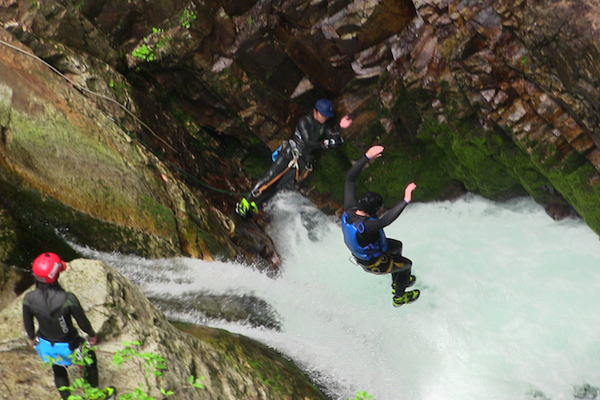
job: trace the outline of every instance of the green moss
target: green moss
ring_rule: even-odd
[[[306,377],[296,365],[275,351],[260,343],[248,338],[239,335],[235,335],[223,330],[191,325],[177,322],[170,322],[177,328],[192,335],[219,352],[218,367],[219,375],[223,375],[223,370],[232,369],[246,378],[254,381],[270,389],[270,398],[293,399],[322,399],[326,398]],[[247,398],[247,393],[237,393],[236,398]],[[209,362],[208,369],[212,368]]]
[[[574,151],[561,161],[555,144],[549,143],[529,143],[526,148],[534,154],[530,155],[524,150],[525,143],[515,143],[506,135],[500,131],[490,132],[484,131],[475,121],[463,120],[453,124],[439,123],[432,118],[427,118],[421,128],[419,139],[427,141],[432,139],[444,152],[441,163],[452,177],[463,182],[467,189],[492,199],[502,198],[506,193],[517,193],[521,188],[529,194],[538,202],[545,205],[556,199],[555,189],[579,213],[593,230],[600,233],[600,210],[597,205],[600,194],[597,171],[583,156]]]
[[[101,163],[122,166],[124,161],[105,143],[93,135],[86,135],[69,121],[61,111],[44,104],[36,104],[31,107],[39,107],[43,109],[42,115],[27,114],[14,111],[11,115],[11,126],[14,131],[19,133],[16,137],[15,144],[25,149],[43,149],[47,151],[57,153],[66,148],[75,154],[91,154]]]
[[[351,165],[342,152],[338,149],[324,151],[317,155],[316,161],[314,163],[314,171],[307,177],[306,186],[313,186],[321,193],[329,193],[335,199],[339,201],[343,200],[343,187],[345,175]]]
[[[600,185],[597,172],[591,164],[586,164],[568,173],[565,172],[558,168],[550,170],[547,175],[552,184],[578,213],[580,214],[591,229],[600,235],[600,208],[598,204],[600,197]]]
[[[247,175],[252,181],[256,181],[265,174],[270,167],[272,163],[272,161],[267,151],[263,152],[251,151],[242,161],[242,165]]]
[[[173,211],[169,208],[160,203],[155,199],[147,195],[141,194],[138,201],[139,207],[146,213],[150,215],[150,219],[156,221],[156,225],[160,230],[173,232],[177,231],[177,222]]]
[[[431,145],[420,148],[415,148],[410,151],[400,148],[392,149],[388,146],[382,158],[372,162],[370,167],[364,170],[361,177],[368,189],[382,194],[388,207],[393,205],[404,198],[404,188],[413,181],[417,186],[412,198],[417,201],[426,201],[438,198],[453,184],[453,179],[439,163],[441,153],[440,149]]]
[[[392,143],[381,142],[386,149],[383,156],[372,162],[362,171],[357,184],[357,192],[361,193],[368,190],[375,191],[383,196],[386,206],[393,206],[404,197],[404,190],[407,184],[415,182],[419,188],[414,192],[414,199],[418,201],[427,201],[442,197],[449,187],[457,184],[441,166],[438,162],[443,155],[440,149],[433,144],[413,148],[409,151],[402,147],[394,147]],[[343,187],[346,175],[351,166],[350,161],[345,157],[331,157],[325,154],[321,159],[310,179],[310,184],[315,186],[321,192],[330,192],[337,201],[343,202]],[[351,158],[355,160],[365,153],[361,153]],[[348,153],[357,153],[354,149]]]
[[[446,123],[439,123],[432,118],[427,118],[418,137],[422,139],[433,140],[443,151],[442,166],[446,169],[451,177],[462,182],[468,190],[482,195],[487,198],[496,199],[500,197],[505,193],[520,185],[519,179],[507,167],[503,162],[501,155],[504,150],[514,148],[512,144],[506,141],[499,135],[483,131],[475,121],[468,120],[459,122],[451,126]]]
[[[198,236],[204,243],[213,256],[217,255],[224,257],[231,256],[232,252],[230,248],[226,245],[222,243],[218,240],[218,236],[213,234],[210,232],[197,229],[196,232]]]
[[[68,260],[81,256],[66,243],[65,239],[103,251],[110,252],[118,251],[148,257],[180,255],[177,238],[161,238],[139,231],[98,220],[86,214],[68,207],[52,198],[42,197],[39,193],[27,190],[20,186],[16,186],[0,180],[0,190],[3,194],[3,205],[14,221],[17,243],[7,262],[27,269],[32,260],[39,254],[50,249]]]
[[[17,243],[17,239],[15,231],[16,227],[14,221],[7,211],[0,208],[0,263],[6,262],[11,253],[13,253],[16,247]]]

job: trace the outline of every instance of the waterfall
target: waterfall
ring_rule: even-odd
[[[249,266],[231,262],[208,262],[185,258],[153,260],[76,248],[88,257],[104,260],[138,284],[153,298],[173,296],[187,297],[195,293],[251,295],[268,302],[281,326],[280,330],[210,319],[192,310],[164,309],[169,318],[204,324],[249,336],[276,349],[293,359],[307,374],[329,389],[331,398],[346,400],[362,389],[380,400],[414,399],[443,400],[569,399],[589,397],[600,384],[600,240],[582,221],[570,219],[557,222],[548,217],[542,208],[526,198],[498,204],[469,194],[455,201],[410,204],[399,218],[386,229],[387,236],[404,242],[403,254],[412,261],[421,297],[417,302],[398,308],[392,307],[391,277],[370,275],[350,261],[337,219],[322,214],[308,200],[293,192],[279,194],[266,210],[273,218],[268,230],[283,261],[279,277],[272,279]]]

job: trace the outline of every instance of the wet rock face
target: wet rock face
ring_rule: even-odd
[[[196,1],[86,1],[76,4],[49,0],[42,2],[1,2],[0,23],[16,39],[81,85],[124,103],[140,120],[114,105],[94,97],[89,106],[115,117],[164,162],[161,173],[171,182],[184,179],[185,184],[169,185],[158,175],[144,179],[165,188],[151,192],[163,207],[149,207],[150,217],[170,224],[168,248],[196,257],[212,260],[214,253],[233,257],[256,254],[276,266],[277,255],[270,240],[262,232],[264,225],[239,220],[232,214],[236,201],[267,168],[269,151],[291,136],[298,118],[320,97],[332,98],[337,115],[352,114],[355,123],[342,133],[347,141],[342,151],[316,154],[315,170],[303,184],[303,191],[332,212],[339,208],[342,180],[331,176],[343,176],[351,162],[373,142],[386,145],[386,168],[365,170],[365,180],[389,199],[401,198],[403,185],[381,183],[414,180],[420,183],[416,201],[444,198],[468,190],[496,200],[527,193],[540,203],[554,207],[548,212],[557,218],[575,211],[600,233],[600,216],[596,200],[600,194],[599,61],[596,1],[389,0],[325,1],[292,0]],[[7,125],[6,104],[0,101],[0,124]],[[175,177],[163,172],[176,169]],[[557,203],[566,210],[556,211]],[[118,222],[128,225],[127,217]]]
[[[593,2],[484,2],[468,5],[445,1],[446,9],[424,1],[419,9],[422,20],[420,25],[416,24],[408,40],[427,41],[413,48],[434,49],[430,54],[421,51],[417,54],[428,62],[412,62],[409,56],[405,56],[401,74],[404,80],[417,79],[441,99],[446,98],[452,101],[432,102],[432,109],[451,123],[451,111],[463,118],[475,114],[481,129],[476,135],[484,139],[498,129],[531,159],[531,167],[547,179],[547,183],[538,182],[535,186],[541,188],[551,186],[557,190],[556,195],[545,199],[544,204],[569,203],[598,232],[598,215],[594,211],[598,190],[598,119],[597,115],[598,73],[597,63],[598,57],[597,36],[593,30],[596,6]],[[535,197],[541,197],[522,173],[518,181]],[[571,190],[575,181],[585,183],[577,189]],[[570,214],[548,211],[555,216]]]
[[[237,322],[246,323],[251,326],[256,327],[262,327],[275,330],[280,330],[281,323],[277,314],[268,303],[261,299],[253,296],[243,295],[224,295],[216,296],[209,293],[196,293],[193,295],[184,295],[175,297],[163,298],[157,298],[153,297],[149,299],[168,314],[173,311],[181,312],[192,315],[204,324],[211,320],[223,320],[231,322]]]
[[[513,181],[491,192],[481,178],[471,183],[463,175],[450,172],[450,178],[462,180],[468,189],[493,198],[505,198],[510,192],[519,193],[512,186],[521,186],[538,201],[569,204],[593,226],[600,224],[593,211],[592,197],[585,192],[595,193],[600,156],[597,113],[598,81],[596,25],[596,6],[593,2],[455,1],[391,1],[320,2],[281,1],[218,2],[210,6],[193,4],[206,17],[191,26],[192,41],[176,40],[172,54],[192,54],[196,61],[189,73],[195,88],[217,88],[225,103],[232,106],[255,135],[272,147],[290,135],[295,121],[303,110],[295,104],[300,100],[307,108],[316,96],[331,96],[340,114],[351,112],[355,118],[355,125],[346,132],[348,144],[362,151],[374,128],[386,133],[376,135],[380,140],[414,146],[423,146],[418,138],[429,135],[422,125],[431,118],[457,132],[466,120],[471,124],[469,137],[456,138],[463,141],[486,141],[488,137],[500,135],[511,139],[503,144],[525,154],[532,162],[516,169],[529,171],[526,177],[521,171],[515,174],[502,153],[488,148],[483,156],[501,161]],[[451,163],[475,164],[453,151]],[[578,190],[570,190],[574,180],[588,183]],[[544,195],[546,185],[557,189],[551,198]],[[184,97],[198,103],[193,93],[186,93]],[[531,182],[532,171],[544,177]],[[212,123],[224,127],[212,113]],[[560,172],[567,163],[569,177]],[[581,170],[586,165],[592,166],[596,171]],[[172,88],[183,93],[187,90]]]

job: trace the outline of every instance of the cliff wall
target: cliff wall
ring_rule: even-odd
[[[4,1],[0,2],[0,22],[5,30],[0,51],[2,58],[2,178],[4,219],[19,232],[5,261],[22,264],[24,248],[37,243],[34,235],[28,235],[31,226],[52,238],[56,229],[81,242],[104,250],[111,248],[150,256],[180,254],[211,260],[214,256],[255,258],[275,269],[278,264],[276,252],[263,230],[265,221],[247,222],[236,219],[232,207],[268,166],[270,150],[289,137],[299,116],[321,97],[332,98],[338,115],[351,114],[355,123],[345,132],[345,148],[321,153],[302,190],[327,212],[339,212],[344,171],[373,142],[387,146],[385,161],[364,172],[370,189],[380,191],[391,204],[401,196],[406,182],[417,181],[416,201],[451,198],[468,190],[498,200],[526,194],[545,206],[553,218],[579,214],[593,230],[600,232],[600,217],[597,205],[600,162],[598,119],[598,40],[594,1],[412,1],[408,0],[354,1],[129,1]],[[6,44],[41,58],[46,65]]]

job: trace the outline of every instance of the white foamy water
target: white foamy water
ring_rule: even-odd
[[[297,193],[283,193],[268,209],[273,218],[269,231],[283,260],[281,275],[274,280],[242,264],[179,259],[153,261],[85,250],[87,256],[103,259],[139,284],[148,294],[156,297],[194,293],[254,295],[270,303],[282,323],[282,331],[254,328],[248,325],[206,320],[204,316],[167,310],[168,317],[215,326],[252,337],[286,354],[328,389],[333,399],[352,399],[357,391],[364,390],[379,400],[417,399],[450,400],[573,399],[576,388],[586,384],[600,387],[600,240],[582,221],[570,220],[556,222],[549,218],[541,207],[526,199],[499,205],[471,195],[450,203],[410,204],[396,222],[386,229],[387,236],[404,242],[404,255],[411,259],[421,297],[416,303],[394,309],[389,276],[373,276],[350,262],[337,221],[321,213]]]

